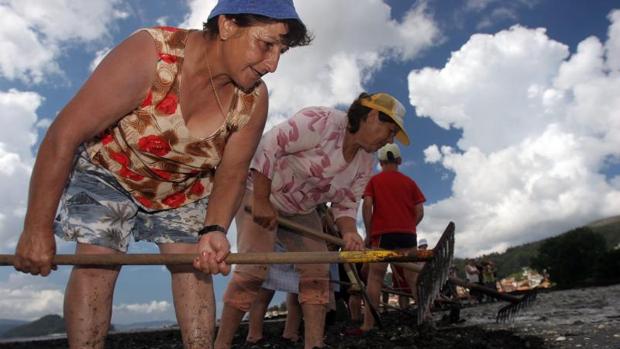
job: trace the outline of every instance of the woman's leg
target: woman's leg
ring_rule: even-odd
[[[406,296],[400,295],[398,297],[399,308],[403,310],[407,309],[409,306],[410,302],[410,298]]]
[[[276,291],[262,288],[259,291],[256,299],[252,305],[249,314],[248,335],[247,333],[246,342],[255,343],[263,338],[263,324],[266,311]]]
[[[211,276],[194,269],[192,265],[182,265],[178,266],[168,266],[172,281],[172,290],[176,314],[185,349],[202,348],[212,348],[215,331],[215,302]],[[197,247],[193,244],[177,243],[158,244],[161,253],[195,253]]]
[[[367,293],[372,305],[377,309],[378,307],[383,281],[387,268],[387,263],[371,263],[369,266],[369,270],[367,284]],[[369,305],[364,306],[364,320],[361,329],[364,331],[370,331],[374,326],[374,320]]]
[[[91,349],[104,348],[105,340],[109,328],[112,311],[113,294],[120,267],[98,268],[75,266],[72,271],[65,291],[64,308],[64,314],[67,331],[67,337],[70,348]],[[119,252],[109,248],[93,245],[78,243],[76,249],[76,254],[114,254]]]
[[[304,319],[304,332],[305,336],[304,345],[304,349],[321,348],[324,346],[323,342],[325,319],[326,309],[326,305],[322,304],[316,304],[302,303],[301,307]]]
[[[294,266],[300,275],[299,292],[299,299],[304,319],[304,324],[305,348],[310,349],[316,347],[323,347],[323,341],[326,307],[329,300],[329,264],[300,264]],[[325,241],[281,229],[278,232],[278,237],[286,247],[287,251],[294,252],[310,251],[317,252],[327,252],[327,247]],[[296,216],[287,217],[295,222],[314,230],[321,231],[323,226],[317,212],[306,215],[294,215]]]
[[[264,265],[236,265],[224,295],[224,306],[215,344],[215,349],[227,349],[231,347],[234,336],[245,313],[249,311],[263,282],[267,278],[268,267]],[[244,211],[244,206],[252,203],[252,192],[246,191],[242,204],[235,218],[237,230],[237,249],[239,253],[258,252],[273,252],[275,240],[275,231],[266,229],[253,222],[252,215]]]
[[[287,307],[287,315],[286,319],[285,326],[282,336],[283,338],[288,339],[294,342],[299,341],[299,330],[302,318],[302,314],[301,307],[298,300],[298,294],[288,293],[286,301]]]
[[[348,302],[351,321],[355,323],[363,320],[362,316],[361,307],[362,302],[361,297],[359,291],[355,291],[355,293],[350,294],[349,297],[349,304]]]

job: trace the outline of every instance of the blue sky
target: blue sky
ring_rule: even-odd
[[[270,90],[270,126],[302,107],[312,105],[345,107],[362,91],[386,91],[398,97],[407,108],[406,125],[413,144],[403,150],[405,162],[402,170],[416,180],[427,197],[426,214],[418,233],[433,243],[450,219],[457,224],[457,256],[472,256],[551,236],[591,221],[620,213],[620,6],[612,1],[474,0],[381,1],[377,0],[295,0],[298,11],[316,37],[312,46],[291,50],[282,57],[277,73],[265,78]],[[28,182],[36,151],[46,128],[108,50],[139,28],[161,24],[198,28],[216,2],[204,0],[170,1],[122,0],[1,0],[0,7],[0,101],[2,107],[0,137],[0,185],[4,198],[0,205],[0,253],[13,253],[23,221]],[[113,323],[173,319],[168,273],[161,267],[134,267],[124,269],[117,285]],[[47,279],[16,273],[12,268],[0,268],[0,318],[33,319],[48,313],[61,313],[63,293],[69,270],[64,266]],[[220,301],[226,278],[215,277],[216,297]],[[132,252],[154,252],[151,245],[139,243],[132,246]],[[58,241],[60,253],[71,253],[74,245]],[[229,234],[234,244],[235,230]]]

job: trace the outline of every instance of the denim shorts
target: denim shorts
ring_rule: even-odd
[[[130,239],[150,241],[156,243],[196,243],[198,239],[198,231],[204,226],[208,197],[174,209],[148,212],[138,206],[127,191],[122,188],[111,173],[104,169],[91,163],[83,148],[78,154],[72,173],[61,198],[54,224],[54,231],[57,236],[66,240],[106,247],[126,253]]]
[[[295,269],[293,264],[275,264],[270,266],[267,276],[262,285],[263,288],[277,291],[281,291],[289,293],[299,293],[299,274]],[[274,252],[287,252],[286,248],[277,238],[274,247]]]
[[[276,291],[280,291],[290,293],[299,293],[299,274],[295,269],[294,264],[275,264],[270,266],[267,276],[262,285],[263,288]],[[334,263],[330,263],[330,280],[338,282],[340,281],[338,268],[338,264]],[[274,252],[287,252],[286,247],[280,240],[276,238],[276,242],[274,246]],[[330,289],[335,292],[340,292],[340,285],[337,283],[330,283]],[[282,233],[284,231],[289,234],[297,234],[299,233],[289,232],[281,227],[278,228],[278,233]]]

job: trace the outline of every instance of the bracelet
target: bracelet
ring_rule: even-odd
[[[199,230],[198,233],[199,236],[212,232],[217,231],[221,232],[225,234],[227,233],[227,229],[222,226],[218,225],[208,225]]]

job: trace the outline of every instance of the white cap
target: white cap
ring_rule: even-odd
[[[395,143],[389,143],[379,149],[378,152],[377,156],[380,161],[387,161],[388,159],[388,153],[392,153],[394,159],[400,158],[401,156],[399,148]]]
[[[425,238],[421,238],[418,242],[418,247],[421,246],[428,246],[428,243],[426,239]]]

